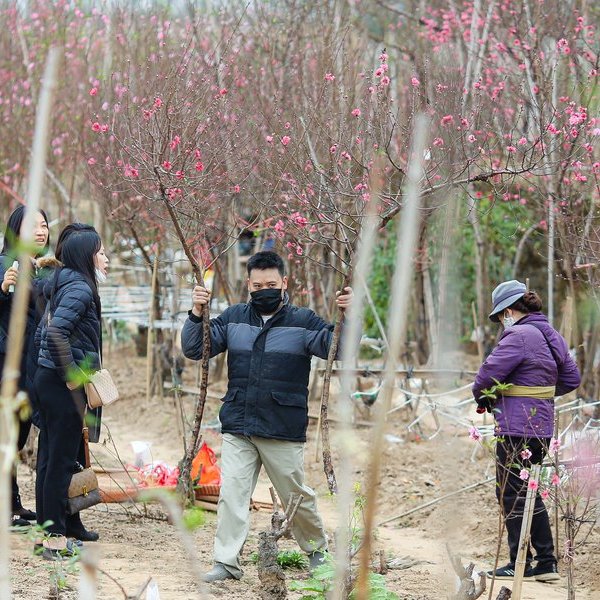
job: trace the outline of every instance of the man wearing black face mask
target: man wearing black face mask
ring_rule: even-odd
[[[247,262],[249,303],[233,305],[211,322],[211,357],[228,350],[228,388],[219,415],[222,426],[223,440],[221,459],[222,485],[218,508],[218,520],[214,548],[215,566],[203,578],[208,582],[242,577],[239,555],[249,530],[249,503],[262,465],[281,499],[286,504],[291,492],[304,497],[293,521],[292,532],[300,547],[309,554],[311,569],[319,565],[327,548],[327,539],[316,508],[315,493],[304,482],[303,452],[308,420],[308,383],[312,355],[327,358],[333,327],[309,309],[291,306],[287,293],[287,279],[281,257],[270,250],[253,255]],[[182,332],[182,348],[186,357],[198,360],[202,354],[202,308],[209,300],[209,291],[197,285],[192,294],[193,306]],[[350,306],[353,294],[351,288],[347,288],[335,298],[339,307],[344,310]]]

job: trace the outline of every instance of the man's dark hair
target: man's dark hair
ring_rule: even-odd
[[[276,253],[272,251],[262,251],[253,255],[247,262],[247,271],[248,277],[253,269],[263,270],[267,269],[276,268],[282,277],[285,275],[285,267],[282,258]]]

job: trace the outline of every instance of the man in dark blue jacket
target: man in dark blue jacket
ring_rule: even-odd
[[[284,264],[280,256],[269,250],[252,255],[247,264],[250,302],[229,307],[218,317],[211,320],[211,357],[228,350],[228,388],[220,411],[223,439],[221,463],[223,481],[218,507],[218,520],[214,548],[215,566],[203,577],[207,583],[242,576],[239,555],[249,531],[249,504],[262,465],[281,499],[286,504],[291,493],[304,496],[293,522],[292,531],[300,547],[308,553],[312,568],[320,562],[327,547],[326,535],[316,507],[315,494],[304,482],[303,454],[308,420],[308,383],[312,356],[327,357],[334,328],[310,310],[289,304]],[[202,354],[202,308],[209,300],[209,291],[197,285],[193,291],[193,307],[181,333],[184,356],[198,360]],[[344,310],[350,306],[353,294],[350,287],[335,298],[339,307]]]

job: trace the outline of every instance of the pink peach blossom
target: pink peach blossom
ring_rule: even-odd
[[[131,164],[126,164],[124,168],[124,176],[127,177],[137,178],[139,174],[138,170],[130,165]]]
[[[552,454],[556,454],[559,450],[561,445],[560,440],[553,437],[550,441],[549,446],[549,453]]]
[[[469,429],[469,438],[472,440],[477,441],[481,440],[483,436],[482,435],[478,428],[472,425]]]

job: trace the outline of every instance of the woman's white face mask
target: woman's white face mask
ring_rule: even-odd
[[[516,322],[516,320],[509,313],[505,313],[502,320],[504,328],[507,329],[513,326]]]
[[[95,270],[96,279],[99,284],[106,282],[107,278],[107,269],[109,261],[105,253],[105,249],[103,243],[98,253],[94,256]]]
[[[95,271],[95,273],[96,279],[99,284],[101,284],[105,283],[107,279],[107,275],[102,271],[98,268],[96,266]]]

